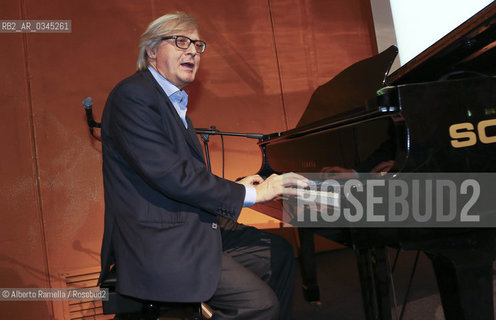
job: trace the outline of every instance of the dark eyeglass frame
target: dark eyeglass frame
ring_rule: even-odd
[[[174,35],[170,36],[162,37],[161,40],[167,40],[174,39],[177,47],[184,50],[188,49],[191,44],[192,42],[195,48],[195,49],[198,54],[202,54],[205,51],[206,47],[206,42],[201,40],[194,40],[186,36],[180,35]],[[178,38],[183,38],[188,40],[186,47],[182,47],[179,45]],[[196,45],[198,43],[202,45],[201,47],[200,47]]]

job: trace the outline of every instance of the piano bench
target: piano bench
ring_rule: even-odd
[[[114,320],[156,320],[160,318],[163,320],[170,319],[197,320],[210,319],[213,312],[205,303],[175,303],[148,301],[128,296],[122,295],[116,291],[117,279],[117,274],[114,267],[100,285],[101,289],[108,289],[108,301],[102,301],[103,314],[115,314]]]

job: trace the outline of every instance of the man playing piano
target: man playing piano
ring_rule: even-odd
[[[274,175],[264,181],[260,176],[250,176],[237,183],[222,179],[208,172],[205,165],[202,150],[190,120],[186,115],[187,94],[182,90],[194,80],[206,45],[200,38],[195,19],[184,13],[166,14],[152,22],[141,37],[139,48],[138,72],[118,84],[109,95],[102,118],[103,168],[105,199],[105,228],[102,247],[102,280],[113,263],[116,267],[119,293],[146,300],[173,302],[194,302],[207,301],[215,310],[214,319],[288,319],[293,286],[294,260],[292,247],[284,240],[276,236],[236,223],[242,207],[269,200],[292,191],[292,186],[306,186],[306,179],[296,174]]]

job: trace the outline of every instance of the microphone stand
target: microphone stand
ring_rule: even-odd
[[[208,146],[210,135],[231,136],[243,137],[252,139],[256,139],[260,140],[263,136],[263,134],[255,133],[245,133],[225,132],[219,131],[214,125],[209,128],[196,128],[196,133],[199,134],[204,145],[206,157],[207,167],[211,173],[211,166]]]
[[[263,136],[263,134],[255,133],[246,133],[224,132],[219,131],[214,125],[209,128],[196,128],[196,133],[200,135],[202,142],[203,140],[205,150],[207,166],[208,169],[211,173],[211,165],[210,161],[209,148],[208,146],[210,135],[231,136],[243,137],[252,139],[256,139],[260,140]],[[92,112],[92,108],[93,102],[91,98],[87,98],[82,102],[86,112],[87,122],[91,135],[96,139],[101,142],[101,139],[95,135],[93,129],[96,128],[101,128],[101,122],[96,122],[93,117]]]

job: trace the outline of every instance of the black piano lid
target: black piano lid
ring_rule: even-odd
[[[353,113],[353,110],[360,111],[366,110],[368,102],[375,99],[377,90],[385,86],[386,77],[399,50],[394,46],[391,47],[379,54],[355,63],[341,72],[331,80],[317,88],[312,95],[310,100],[306,108],[297,125],[298,128],[335,115],[346,113]]]
[[[388,85],[396,85],[409,83],[435,81],[451,73],[456,73],[463,72],[469,75],[471,74],[496,75],[496,0],[435,43],[390,75],[386,80]]]

